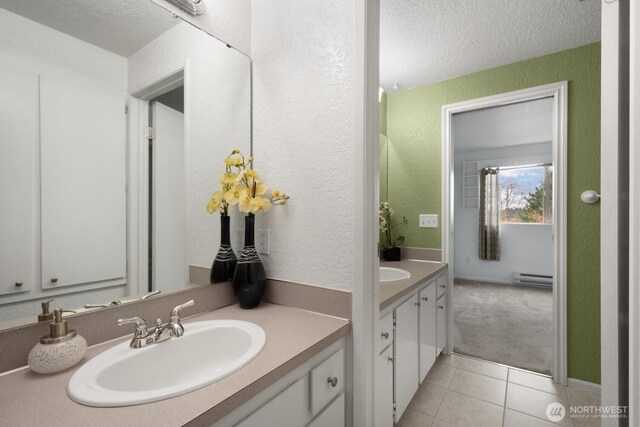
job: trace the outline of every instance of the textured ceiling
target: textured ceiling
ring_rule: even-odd
[[[423,85],[592,43],[600,40],[600,0],[381,0],[380,81],[385,91],[392,91],[396,81],[400,90]]]
[[[125,57],[129,56],[178,23],[172,14],[148,0],[0,0],[0,7],[67,34]]]
[[[496,107],[455,114],[452,123],[453,128],[454,148],[456,152],[472,151],[543,142],[552,141],[553,121],[553,97],[541,99]]]

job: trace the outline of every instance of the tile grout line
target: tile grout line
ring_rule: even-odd
[[[505,427],[506,411],[506,403],[508,391],[509,381],[510,369],[508,369],[507,372],[507,378],[505,386],[505,392],[503,404],[503,413],[502,426]]]

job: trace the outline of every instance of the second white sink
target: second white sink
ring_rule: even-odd
[[[402,269],[397,268],[385,267],[380,267],[379,278],[380,283],[384,283],[389,282],[398,281],[410,278],[411,276],[410,272]]]
[[[266,336],[262,328],[252,323],[235,320],[215,320],[185,324],[184,336],[137,349],[130,348],[128,341],[115,346],[91,359],[74,374],[68,385],[67,391],[72,400],[85,405],[102,407],[125,406],[147,403],[180,395],[213,383],[229,375],[246,365],[260,353],[266,343]]]

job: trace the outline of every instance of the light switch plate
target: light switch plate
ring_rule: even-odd
[[[257,235],[256,248],[257,252],[260,254],[268,255],[270,247],[269,246],[269,230],[259,230]]]
[[[419,227],[424,228],[437,228],[438,226],[438,215],[436,214],[420,214],[419,217]]]
[[[241,250],[243,249],[244,245],[244,230],[240,229],[236,229],[235,231],[234,229],[234,241],[232,241],[232,246],[237,255],[238,255]]]

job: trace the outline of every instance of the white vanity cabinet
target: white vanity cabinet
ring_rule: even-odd
[[[345,397],[344,390],[346,381],[344,368],[345,358],[344,349],[340,348],[321,361],[313,363],[310,367],[302,370],[302,374],[296,377],[293,383],[253,411],[238,423],[233,422],[234,414],[213,426],[260,427],[268,426],[289,427],[345,427]]]
[[[376,352],[378,356],[375,361],[375,375],[376,377],[374,395],[375,402],[374,427],[385,427],[393,424],[393,386],[394,350],[393,346],[394,336],[394,313],[389,313],[379,320],[377,336],[378,343]]]
[[[437,329],[436,346],[436,357],[441,354],[446,345],[447,331],[446,325],[447,321],[448,310],[447,305],[447,297],[448,296],[444,295],[437,300],[437,305],[436,309],[437,313],[436,324]]]
[[[437,356],[436,351],[437,340],[436,335],[437,328],[436,311],[436,284],[432,282],[427,287],[422,289],[419,293],[419,346],[419,381],[422,382],[435,362]]]
[[[391,427],[399,421],[423,381],[446,345],[447,333],[447,312],[446,273],[425,283],[406,299],[398,303],[392,311],[380,320],[377,350],[379,354],[376,360],[375,419],[375,427]],[[393,325],[393,344],[387,347],[383,334]],[[393,324],[390,323],[393,315]]]
[[[394,364],[394,390],[396,414],[395,418],[397,422],[404,412],[417,390],[419,385],[418,372],[419,363],[418,362],[419,353],[418,334],[418,313],[419,305],[417,293],[395,309]]]

